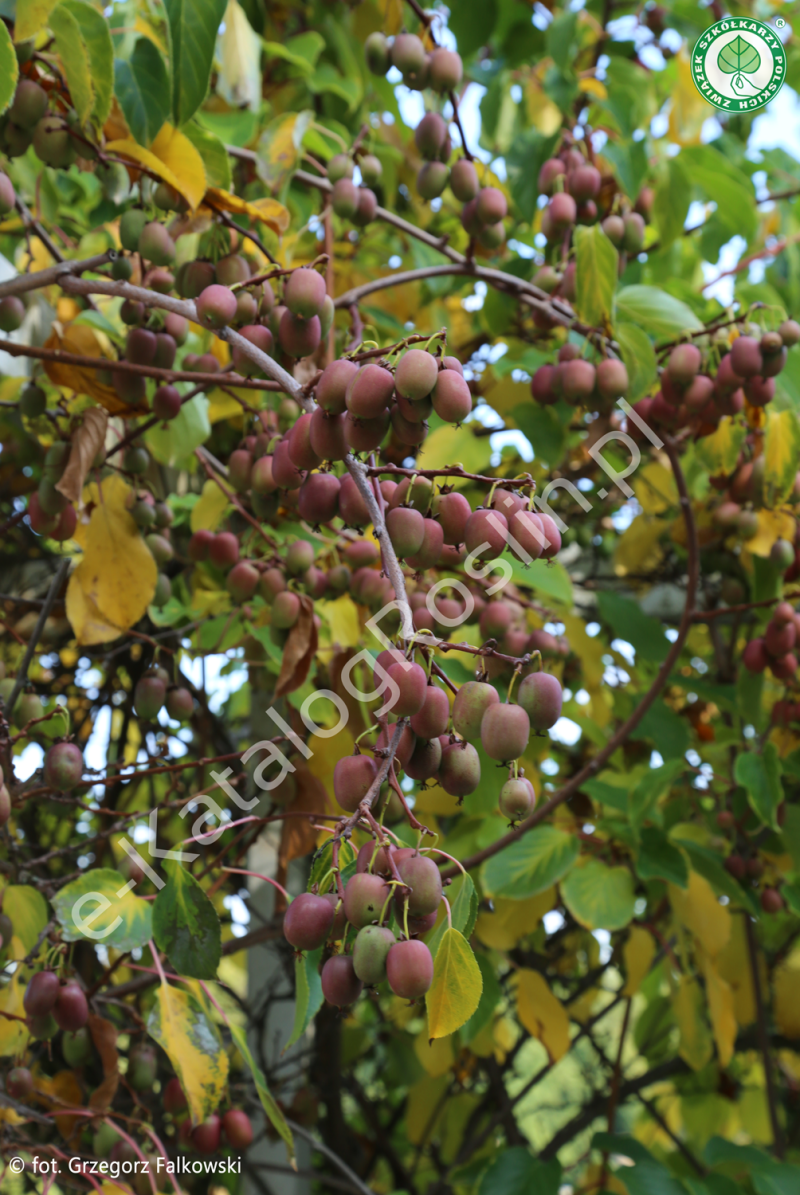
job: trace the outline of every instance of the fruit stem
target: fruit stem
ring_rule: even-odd
[[[514,683],[521,674],[521,667],[517,666],[515,669],[509,684],[506,703],[510,705]]]
[[[383,905],[378,921],[379,925],[383,924],[386,917],[388,907],[392,898],[395,895],[393,889],[398,885],[398,881],[393,880],[388,882],[390,890]]]
[[[406,940],[410,940],[410,937],[408,927],[408,907],[409,903],[408,900],[405,900],[403,908],[403,912],[404,932]]]
[[[432,848],[427,848],[430,852],[439,854],[448,859],[456,865],[465,877],[467,873],[461,862],[451,855],[439,848],[431,847]]]
[[[225,872],[251,876],[258,878],[274,886],[284,897],[289,904],[293,899],[283,887],[275,880],[265,875],[244,869],[236,868],[224,867],[220,869]]]
[[[452,918],[450,904],[446,897],[442,896],[442,900],[445,905],[447,914],[448,925],[448,929],[452,929]]]

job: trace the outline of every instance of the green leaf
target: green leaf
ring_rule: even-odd
[[[653,808],[683,770],[684,762],[682,758],[677,760],[672,760],[660,767],[649,770],[629,793],[628,802],[628,817],[631,825],[636,831],[647,818]]]
[[[612,318],[613,300],[617,282],[619,256],[616,249],[599,224],[592,226],[578,225],[573,233],[576,253],[576,303],[578,312],[587,323],[595,327],[601,327]]]
[[[556,16],[551,22],[546,31],[546,43],[547,51],[559,68],[564,72],[574,64],[574,43],[577,21],[577,12],[567,11]]]
[[[781,766],[775,743],[767,742],[761,754],[753,752],[743,752],[737,756],[734,768],[734,776],[737,782],[746,789],[750,805],[762,822],[777,832],[779,828],[776,815],[778,807],[785,797],[781,780]]]
[[[426,469],[433,469],[460,462],[467,472],[481,473],[488,467],[491,456],[491,447],[486,436],[478,437],[472,433],[480,427],[476,422],[460,426],[448,424],[436,429],[428,436],[419,455],[421,466]]]
[[[231,1022],[230,1032],[239,1052],[250,1070],[264,1111],[271,1124],[285,1142],[290,1162],[294,1165],[295,1151],[293,1137],[281,1108],[269,1090],[264,1074],[255,1061],[248,1045],[245,1029]]]
[[[576,920],[588,929],[605,929],[611,931],[624,928],[633,918],[635,897],[632,875],[626,867],[610,868],[598,860],[592,859],[583,866],[573,868],[561,885],[562,898]]]
[[[749,242],[755,234],[758,222],[755,191],[750,177],[737,167],[718,149],[712,145],[684,147],[679,156],[684,160],[691,185],[707,199],[715,203],[717,208],[704,227],[701,245],[703,251],[716,247],[717,253],[724,241],[737,234],[742,236]]]
[[[657,377],[657,360],[651,340],[642,329],[633,323],[621,322],[615,326],[615,337],[619,344],[623,361],[628,373],[629,383],[628,400],[633,403],[648,393]]]
[[[161,53],[149,38],[141,37],[137,41],[129,61],[115,61],[115,91],[124,115],[133,136],[140,145],[148,147],[155,138],[170,114],[170,88],[168,71]]]
[[[469,939],[474,927],[478,912],[478,900],[474,885],[469,875],[460,875],[446,893],[451,905],[451,919],[453,927]],[[446,916],[426,940],[431,953],[435,958],[448,925]]]
[[[14,30],[17,42],[28,40],[45,28],[48,22],[48,17],[58,0],[25,0],[17,5],[16,18]],[[6,10],[6,15],[10,15],[15,11],[11,8]]]
[[[89,53],[81,33],[81,28],[77,20],[64,2],[57,6],[50,15],[49,24],[55,36],[56,47],[64,69],[72,101],[81,123],[88,121],[94,104]]]
[[[494,28],[498,13],[496,0],[463,0],[458,4],[453,6],[448,19],[448,26],[457,39],[459,51],[463,57],[469,55],[487,44]]]
[[[137,897],[127,890],[128,882],[119,872],[106,868],[97,868],[86,873],[59,890],[52,902],[56,917],[63,930],[64,940],[69,942],[85,938],[122,951],[144,947],[152,937],[152,904]]]
[[[430,1040],[448,1036],[463,1026],[477,1010],[482,990],[482,975],[471,947],[465,937],[455,928],[447,928],[444,933],[434,961],[433,982],[425,998],[428,1017],[428,1036]]]
[[[660,698],[648,710],[631,735],[632,739],[646,738],[651,741],[664,759],[681,762],[689,745],[689,733],[687,720],[676,713]]]
[[[579,854],[579,844],[577,838],[548,825],[541,825],[512,843],[501,853],[488,860],[483,867],[482,876],[483,886],[487,894],[514,900],[524,900],[543,891],[558,881],[570,870]]]
[[[757,50],[752,44],[741,37],[737,36],[723,47],[718,56],[717,62],[720,69],[726,74],[755,73],[759,68],[761,59]]]
[[[538,192],[538,176],[541,166],[553,153],[559,138],[558,132],[548,136],[534,128],[529,128],[516,133],[506,155],[509,182],[512,198],[522,218],[531,222],[537,210]]]
[[[156,426],[146,433],[145,439],[147,446],[156,460],[162,464],[186,469],[194,460],[194,449],[204,443],[211,435],[211,426],[208,419],[209,400],[203,395],[198,395],[188,402],[183,404],[177,417],[164,426]]]
[[[699,330],[703,325],[699,319],[686,304],[656,287],[641,285],[633,285],[624,288],[618,293],[616,306],[618,316],[627,321],[637,324],[657,337],[674,337],[686,331]]]
[[[653,218],[659,232],[659,249],[663,250],[669,247],[678,236],[682,235],[691,197],[691,184],[681,156],[666,160],[661,178],[655,192],[653,207]]]
[[[311,75],[321,52],[325,45],[325,41],[321,34],[315,31],[309,31],[287,39],[285,43],[267,41],[263,42],[268,58],[281,58],[296,67],[305,75]]]
[[[792,410],[777,411],[769,409],[766,413],[766,426],[764,444],[764,499],[766,507],[775,508],[787,500],[793,488],[800,461],[800,421]]]
[[[48,907],[44,896],[36,889],[27,885],[11,885],[2,890],[2,912],[9,917],[13,925],[14,935],[21,941],[26,955],[32,950],[40,934],[48,922]]]
[[[207,94],[218,30],[224,14],[227,0],[164,0],[168,20],[172,79],[172,109],[174,125],[180,126],[187,122],[203,102]]]
[[[182,131],[200,153],[204,166],[208,185],[228,191],[231,187],[231,177],[230,160],[224,144],[218,137],[195,121],[187,123]]]
[[[558,464],[562,459],[566,444],[567,432],[550,406],[527,403],[514,408],[510,414],[516,425],[529,441],[534,449],[537,460],[541,460],[552,467]]]
[[[512,569],[512,577],[515,583],[531,589],[540,594],[548,596],[568,606],[572,606],[572,584],[567,570],[557,561],[548,562],[541,559],[536,560],[527,565],[515,559],[505,556]]]
[[[659,621],[643,612],[637,602],[608,591],[601,591],[598,595],[598,605],[602,620],[610,625],[616,636],[631,644],[636,651],[637,657],[660,663],[666,658],[670,645],[663,632],[663,627]]]
[[[619,1134],[596,1133],[592,1140],[592,1148],[621,1157],[626,1157],[632,1160],[634,1165],[625,1165],[620,1172],[629,1195],[687,1195],[684,1186],[678,1179],[673,1177],[664,1165],[656,1160],[648,1150],[632,1137]]]
[[[533,1157],[528,1150],[520,1146],[502,1149],[494,1159],[481,1180],[478,1195],[545,1195],[557,1195],[561,1184],[561,1165],[555,1160],[544,1163]]]
[[[110,112],[114,88],[114,56],[111,35],[106,19],[96,8],[82,0],[63,0],[61,7],[66,8],[77,21],[83,41],[88,52],[94,98],[92,115],[99,126],[104,124]]]
[[[603,148],[603,156],[610,161],[624,192],[631,197],[638,194],[649,170],[645,138],[638,141],[607,141]]]
[[[0,115],[7,110],[14,96],[18,80],[19,72],[18,63],[13,43],[5,23],[1,22],[2,28],[0,32]]]
[[[345,76],[331,64],[323,62],[306,81],[306,85],[313,94],[330,93],[342,99],[348,105],[348,111],[352,111],[360,101],[363,91],[360,79]]]
[[[285,1049],[287,1049],[298,1041],[303,1035],[324,1001],[319,970],[322,956],[322,947],[317,950],[295,957],[295,1017],[292,1032]]]
[[[750,909],[756,915],[760,907],[755,895],[752,891],[744,888],[730,876],[723,866],[719,854],[709,848],[702,846],[688,838],[684,838],[676,827],[671,832],[671,838],[680,845],[689,857],[691,868],[699,873],[714,887],[717,892],[728,896],[736,905]]]
[[[199,979],[214,979],[221,956],[221,928],[219,918],[210,900],[188,869],[173,861],[170,866],[168,882],[158,894],[154,903],[152,920],[154,940],[159,949],[166,953],[176,971],[181,975]]]
[[[641,880],[662,879],[684,889],[688,888],[688,869],[685,858],[681,851],[670,842],[660,829],[653,827],[645,827],[641,832],[639,849],[635,863],[637,873]]]

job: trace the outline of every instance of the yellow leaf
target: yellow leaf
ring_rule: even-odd
[[[384,0],[384,4],[381,5],[385,13],[384,19],[382,27],[389,36],[399,32],[404,24],[403,15],[403,7],[402,0]]]
[[[530,393],[529,386],[524,383],[514,381],[509,375],[490,387],[484,396],[487,403],[502,417],[510,416],[516,407],[529,404],[530,400]]]
[[[614,571],[619,576],[635,573],[649,572],[657,568],[665,554],[660,542],[667,529],[667,524],[646,514],[638,515],[618,539],[614,552]]]
[[[730,986],[733,996],[733,1008],[737,1023],[742,1028],[754,1023],[756,1016],[756,1010],[751,968],[744,921],[745,914],[733,914],[731,922],[731,934],[728,942],[718,954],[716,960],[717,969],[720,975]],[[759,957],[763,972],[762,981],[766,989],[768,981],[763,963],[763,957]]]
[[[54,1110],[60,1107],[81,1107],[83,1100],[81,1086],[74,1072],[70,1070],[61,1070],[51,1077],[40,1073],[35,1074],[35,1088],[47,1107]],[[62,1114],[54,1116],[55,1123],[62,1137],[69,1140],[81,1118],[75,1115]]]
[[[684,974],[673,996],[673,1008],[680,1032],[679,1054],[692,1069],[698,1071],[704,1067],[710,1059],[713,1051],[711,1035],[703,1014],[704,996],[697,979],[693,976]]]
[[[161,983],[147,1023],[148,1032],[166,1052],[175,1070],[187,1099],[193,1124],[198,1124],[215,1110],[227,1092],[228,1059],[216,1027],[194,995],[187,990]]]
[[[504,951],[512,949],[523,938],[534,932],[540,920],[555,904],[555,887],[550,887],[541,893],[522,901],[499,898],[493,898],[494,912],[479,912],[475,928],[475,934],[480,941],[491,948]]]
[[[26,1026],[22,1021],[8,1020],[4,1016],[0,1020],[0,1056],[5,1057],[21,1053],[30,1036]],[[26,1015],[23,1005],[23,1000],[26,984],[22,979],[22,969],[18,966],[14,973],[0,991],[0,1011],[22,1017]],[[18,938],[14,935],[11,942],[11,957],[18,959],[24,958],[26,952]]]
[[[777,539],[786,539],[792,543],[794,539],[796,525],[794,516],[784,511],[762,508],[756,512],[758,521],[758,530],[756,536],[746,541],[744,546],[749,553],[761,557],[768,557],[772,547]]]
[[[669,885],[670,898],[674,912],[683,925],[694,934],[706,952],[714,959],[729,940],[731,931],[731,916],[729,910],[720,904],[708,881],[694,871],[690,871],[687,890],[683,890],[673,885]]]
[[[427,1074],[433,1078],[446,1074],[451,1068],[455,1059],[455,1051],[453,1039],[449,1037],[431,1041],[427,1032],[424,1028],[414,1041],[415,1053]]]
[[[592,1163],[584,1173],[581,1188],[588,1192],[608,1192],[614,1195],[629,1195],[628,1189],[618,1175],[625,1172],[622,1166],[617,1174],[612,1173],[600,1163]]]
[[[208,188],[205,197],[207,203],[213,208],[234,214],[245,214],[252,220],[264,223],[279,235],[288,229],[290,222],[290,213],[284,205],[271,197],[267,196],[251,201],[247,201],[224,190],[216,188]]]
[[[569,1017],[562,1004],[550,989],[544,977],[539,972],[521,968],[516,975],[517,1016],[527,1031],[542,1042],[551,1060],[556,1063],[570,1048]]]
[[[700,144],[702,127],[706,119],[714,114],[714,108],[704,100],[698,91],[692,76],[690,56],[683,47],[675,58],[677,74],[677,81],[670,92],[672,102],[669,120],[669,139],[680,145]]]
[[[407,1105],[408,1111],[405,1120],[405,1129],[409,1142],[413,1145],[421,1145],[434,1131],[444,1109],[443,1096],[450,1083],[449,1077],[445,1076],[433,1079],[426,1076],[409,1089]]]
[[[777,1027],[783,1035],[793,1040],[800,1039],[800,1001],[797,994],[800,989],[800,955],[795,953],[776,969],[773,978],[773,1011]]]
[[[800,453],[800,424],[793,410],[774,411],[770,408],[766,412],[766,423],[764,443],[764,498],[766,506],[773,507],[787,500],[794,485]]]
[[[481,972],[469,943],[459,931],[449,927],[443,935],[435,958],[433,983],[426,996],[426,1006],[428,1014],[428,1035],[431,1040],[447,1036],[461,1027],[475,1012],[479,1003],[483,984]]]
[[[531,74],[525,88],[525,102],[527,114],[530,122],[546,136],[553,134],[560,125],[562,120],[560,109],[546,93],[537,75]]]
[[[167,48],[161,38],[150,23],[141,16],[137,15],[133,25],[136,32],[141,34],[151,40],[156,47],[165,55],[168,53]]]
[[[206,190],[206,178],[205,169],[201,155],[192,142],[179,130],[174,128],[169,122],[165,122],[150,147],[150,152],[168,167],[178,181],[178,190],[188,201],[192,209],[196,209],[200,204]]]
[[[333,774],[336,763],[342,756],[351,754],[353,750],[353,736],[348,728],[344,728],[337,736],[325,738],[312,735],[308,741],[308,747],[312,753],[308,759],[308,770],[323,783],[335,812],[341,812],[340,807],[333,794]]]
[[[45,28],[50,14],[58,0],[21,0],[17,9],[14,32],[14,41],[19,42],[28,40]]]
[[[625,971],[627,978],[621,994],[630,998],[638,992],[643,980],[649,972],[655,952],[655,943],[651,934],[642,927],[634,925],[623,948],[623,956]]]
[[[217,388],[208,395],[209,405],[207,413],[210,424],[224,420],[237,418],[241,420],[243,408],[232,395]]]
[[[333,601],[319,601],[315,603],[315,611],[327,625],[330,631],[331,642],[342,648],[353,647],[359,644],[361,637],[361,631],[357,607],[350,597],[346,593]]]
[[[678,501],[677,489],[673,473],[657,461],[653,461],[638,471],[633,482],[633,486],[636,497],[645,514],[657,514],[676,506]]]
[[[131,489],[120,476],[112,476],[99,485],[93,482],[84,492],[84,504],[92,504],[88,525],[81,523],[76,531],[76,538],[84,547],[84,556],[70,578],[67,595],[67,614],[80,643],[103,642],[131,626],[144,614],[155,592],[158,568],[127,507]],[[104,624],[91,631],[91,626],[98,622]],[[89,632],[92,638],[81,638]]]
[[[579,91],[593,95],[599,100],[603,100],[607,98],[607,90],[601,81],[590,76],[579,79],[578,84]]]
[[[98,380],[97,372],[93,369],[54,361],[45,361],[44,369],[51,382],[68,390],[87,395],[94,399],[110,413],[127,417],[147,411],[146,404],[130,405],[121,400],[112,386]],[[54,324],[50,335],[46,341],[44,347],[83,356],[104,357],[110,360],[115,359],[108,342],[87,325],[72,324],[62,328]]]
[[[229,504],[228,498],[214,481],[209,479],[204,482],[200,497],[192,509],[190,517],[190,526],[193,533],[201,529],[215,531],[222,521]]]
[[[723,1068],[727,1067],[733,1055],[737,1029],[734,1007],[733,993],[730,986],[720,975],[712,959],[703,954],[703,967],[710,1018],[720,1064]]]

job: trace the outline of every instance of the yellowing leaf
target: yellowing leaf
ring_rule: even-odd
[[[756,512],[758,521],[758,530],[756,536],[746,541],[745,546],[748,552],[756,556],[765,557],[769,556],[772,547],[777,539],[786,539],[793,543],[795,532],[795,521],[794,516],[784,511],[762,508]]]
[[[354,647],[359,644],[361,637],[361,631],[357,607],[350,597],[346,593],[333,601],[319,601],[315,603],[315,611],[327,625],[330,631],[331,642],[341,648]]]
[[[578,87],[579,91],[593,95],[598,99],[603,100],[607,98],[607,90],[601,81],[593,77],[585,77],[578,80]]]
[[[426,996],[426,1006],[428,1014],[428,1035],[431,1040],[444,1037],[456,1031],[471,1017],[478,1007],[483,986],[482,975],[470,945],[461,933],[453,928],[448,928],[443,935],[435,958],[433,983]]]
[[[308,769],[325,787],[334,812],[343,812],[333,796],[333,773],[336,764],[340,757],[353,753],[353,737],[349,728],[345,728],[333,737],[324,738],[313,735],[309,738],[307,746],[312,753],[308,759]]]
[[[673,996],[673,1008],[680,1032],[679,1054],[690,1067],[696,1071],[702,1069],[711,1058],[713,1050],[711,1035],[703,1013],[705,1001],[701,987],[694,976],[684,974]]]
[[[0,1058],[20,1054],[29,1038],[28,1029],[23,1022],[0,1017]],[[23,1004],[23,999],[27,981],[22,979],[22,969],[18,967],[15,972],[0,989],[0,1011],[20,1017],[26,1016]],[[11,956],[19,959],[24,957],[26,952],[19,938],[14,936],[11,943]]]
[[[473,427],[477,430],[477,424],[460,426],[449,424],[438,428],[429,435],[420,453],[420,460],[424,469],[432,469],[460,462],[467,472],[481,473],[488,466],[491,452],[487,437],[476,437],[473,433]]]
[[[800,456],[800,423],[793,410],[774,411],[770,408],[766,412],[766,423],[764,445],[764,491],[765,505],[773,507],[787,500],[794,484]]]
[[[428,1033],[424,1028],[414,1041],[414,1052],[428,1075],[435,1078],[445,1074],[450,1070],[455,1059],[454,1040],[450,1037],[430,1040]]]
[[[203,167],[201,196],[196,202],[192,201],[171,167],[157,156],[152,147],[148,150],[131,139],[122,139],[107,143],[106,150],[119,156],[125,158],[138,165],[168,184],[181,194],[193,206],[197,205],[205,191],[205,173]],[[185,138],[202,167],[202,159],[190,142]],[[196,195],[198,179],[190,180],[193,185],[193,191]],[[170,125],[163,126],[173,131]]]
[[[51,382],[68,390],[87,395],[94,399],[110,413],[127,417],[147,411],[146,404],[132,405],[123,402],[110,384],[100,381],[95,369],[52,361],[45,361],[42,366]],[[55,323],[53,329],[45,344],[44,348],[59,350],[78,355],[114,359],[107,341],[88,325],[71,324],[62,329]]]
[[[676,56],[677,82],[671,90],[672,103],[669,120],[669,139],[680,145],[700,144],[702,127],[706,119],[714,113],[714,109],[702,97],[696,87],[692,76],[690,56],[683,47]]]
[[[475,928],[475,933],[478,939],[487,946],[499,950],[510,950],[524,937],[534,932],[543,915],[552,909],[555,902],[555,887],[549,887],[545,891],[522,901],[500,898],[493,898],[494,912],[481,911],[478,916]]]
[[[80,1107],[83,1102],[81,1086],[73,1070],[61,1070],[52,1077],[41,1073],[35,1074],[35,1085],[42,1101],[49,1108],[54,1110],[60,1107]],[[60,1135],[68,1140],[72,1135],[76,1126],[82,1118],[74,1115],[62,1114],[53,1116]]]
[[[721,905],[707,880],[694,871],[690,871],[688,888],[684,890],[670,884],[669,893],[674,912],[683,925],[698,939],[706,953],[715,958],[729,940],[731,931],[731,916],[727,908]]]
[[[42,30],[47,26],[49,15],[59,0],[27,0],[19,4],[17,8],[14,32],[14,37],[16,42],[27,40]]]
[[[651,933],[639,926],[633,926],[623,949],[623,957],[626,979],[623,989],[623,995],[630,997],[637,993],[643,980],[648,973],[655,954],[655,943]]]
[[[209,479],[204,482],[200,497],[192,509],[190,517],[190,526],[193,533],[201,529],[215,531],[220,524],[229,504],[228,498],[216,483]]]
[[[773,978],[773,1011],[777,1027],[782,1034],[793,1040],[800,1039],[800,1000],[798,1000],[798,991],[800,987],[800,956],[795,953],[776,969]]]
[[[102,484],[92,483],[84,493],[84,502],[93,504],[88,524],[81,523],[75,537],[84,547],[84,556],[70,578],[67,595],[67,615],[80,643],[107,641],[134,624],[145,612],[153,597],[157,578],[156,564],[127,507],[131,489],[119,475],[105,480]],[[102,622],[115,633],[106,635]],[[106,638],[97,638],[97,634],[105,634]]]
[[[208,408],[207,413],[209,424],[214,424],[223,420],[232,419],[238,419],[240,424],[243,409],[232,395],[216,388],[208,396]]]
[[[551,991],[544,977],[539,972],[527,969],[521,969],[517,972],[516,981],[517,1013],[520,1022],[531,1035],[542,1042],[552,1062],[558,1061],[569,1049],[570,1043],[568,1014],[559,1000]]]
[[[649,572],[657,568],[665,554],[660,540],[667,530],[667,524],[646,514],[642,514],[637,516],[619,538],[614,550],[614,571],[619,576],[624,576],[630,573],[640,573]]]
[[[180,1081],[188,1102],[193,1124],[197,1124],[215,1111],[227,1092],[228,1059],[216,1026],[193,994],[187,990],[162,983],[159,987],[157,999],[151,1010],[147,1024],[147,1031],[166,1052]]]
[[[251,201],[247,201],[226,191],[211,187],[206,190],[206,202],[215,209],[235,214],[245,214],[252,220],[264,223],[279,235],[288,229],[290,222],[290,213],[284,205],[271,197],[267,196]]]
[[[55,36],[55,43],[69,88],[72,101],[82,124],[87,121],[92,111],[94,100],[92,85],[92,76],[87,48],[81,35],[80,27],[76,18],[65,5],[60,4],[51,12],[49,20],[50,26]]]
[[[716,430],[711,435],[703,437],[698,443],[697,450],[698,456],[712,475],[731,473],[735,466],[743,443],[748,431],[741,421],[735,420],[730,416],[723,416]]]
[[[733,994],[729,984],[721,977],[712,959],[704,955],[703,966],[710,1017],[720,1063],[723,1068],[728,1066],[733,1055],[737,1026],[734,1010]]]
[[[287,178],[298,166],[303,138],[315,114],[310,108],[297,112],[284,113],[275,117],[262,132],[258,144],[256,169],[259,176],[272,190],[278,191]]]
[[[646,514],[658,514],[676,506],[678,501],[677,489],[673,473],[656,460],[637,470],[633,482],[633,487],[638,502]]]
[[[152,144],[149,151],[168,167],[178,182],[178,190],[186,198],[193,210],[198,207],[206,190],[206,178],[205,169],[201,155],[189,139],[179,130],[165,122]]]
[[[753,1023],[756,1018],[755,996],[753,988],[752,975],[744,921],[746,914],[733,914],[731,921],[731,934],[727,944],[722,949],[715,960],[718,973],[730,986],[733,996],[734,1015],[739,1026],[743,1028]],[[760,956],[760,963],[763,971],[762,982],[766,989],[768,981],[763,964],[763,956]]]
[[[433,1078],[427,1075],[409,1089],[407,1105],[408,1110],[405,1122],[405,1129],[409,1142],[413,1145],[420,1145],[434,1133],[444,1110],[443,1094],[451,1082],[448,1076]]]

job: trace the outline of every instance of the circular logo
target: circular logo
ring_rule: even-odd
[[[759,20],[743,17],[731,17],[719,21],[709,27],[697,41],[692,55],[691,68],[694,81],[703,98],[719,110],[731,112],[753,111],[764,106],[778,94],[786,76],[786,57],[783,45],[773,28]]]

